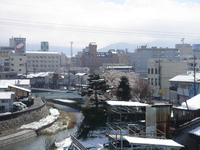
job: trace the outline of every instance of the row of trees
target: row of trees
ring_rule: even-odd
[[[108,71],[101,75],[94,73],[89,75],[88,82],[89,80],[89,86],[82,92],[82,96],[84,96],[85,103],[90,103],[95,104],[98,109],[98,104],[106,100],[111,100],[132,101],[142,101],[142,100],[150,97],[151,93],[151,87],[146,80],[142,79],[139,79],[138,75],[137,74],[132,72],[130,73],[125,73],[117,71]]]

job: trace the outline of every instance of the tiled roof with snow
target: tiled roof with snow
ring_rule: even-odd
[[[199,94],[195,96],[187,100],[187,101],[182,103],[180,107],[178,107],[176,108],[183,109],[188,109],[189,107],[189,110],[196,110],[200,109],[200,94]]]
[[[169,80],[171,82],[194,82],[194,77],[193,73],[189,74],[183,75],[178,75],[174,77]],[[200,74],[198,73],[195,74],[196,80],[197,84],[199,82],[200,84]]]

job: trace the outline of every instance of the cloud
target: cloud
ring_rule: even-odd
[[[152,42],[156,40],[171,41],[177,42],[184,37],[189,42],[197,42],[200,38],[199,34],[200,30],[199,28],[200,20],[199,18],[200,14],[200,4],[194,2],[196,1],[185,2],[173,0],[94,0],[72,0],[74,1],[66,0],[17,0],[19,1],[11,0],[10,1],[2,0],[0,2],[0,43],[6,43],[11,36],[21,36],[27,38],[27,43],[35,44],[39,45],[41,41],[49,41],[50,45],[59,46],[70,46],[70,41],[74,41],[74,46],[82,48],[86,46],[91,42],[96,42],[99,48],[103,47],[110,44],[120,42],[126,42],[136,44]]]

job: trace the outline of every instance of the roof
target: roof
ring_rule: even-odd
[[[200,127],[198,127],[194,129],[190,131],[189,132],[189,133],[197,136],[200,136]]]
[[[9,80],[0,80],[0,85],[8,84],[17,85],[30,85],[30,79],[11,79]]]
[[[54,72],[40,72],[38,73],[32,73],[27,75],[27,78],[39,77],[43,77],[50,76],[48,75]]]
[[[58,52],[44,51],[26,51],[26,54],[60,54]]]
[[[150,106],[148,104],[136,102],[126,101],[106,101],[107,104],[113,106],[134,106],[139,107]]]
[[[17,86],[9,84],[8,85],[8,86],[18,89],[28,92],[31,92],[31,90]]]
[[[137,145],[150,145],[170,147],[178,147],[176,148],[184,147],[184,146],[170,139],[162,139],[148,138],[134,137],[130,136],[132,137],[128,136],[123,136],[123,138],[125,138],[130,144]]]
[[[78,73],[74,75],[81,76],[82,76],[86,74],[87,73]]]
[[[0,96],[1,94],[0,99],[10,99],[12,94],[15,94],[15,92],[0,92]]]
[[[194,82],[194,76],[192,72],[191,74],[183,75],[178,75],[174,77],[169,80],[171,82]],[[198,83],[199,82],[200,84],[200,74],[198,73],[194,74],[196,75],[196,82]]]
[[[185,102],[182,103],[180,107],[178,107],[176,108],[183,109],[187,109],[187,105],[190,111],[191,110],[196,110],[200,109],[200,94],[197,95],[189,99]]]

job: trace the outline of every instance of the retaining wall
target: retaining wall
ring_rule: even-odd
[[[34,100],[34,106],[33,106],[30,108],[22,111],[11,113],[13,114],[1,115],[0,118],[0,136],[5,133],[5,132],[13,129],[17,129],[18,128],[24,124],[27,124],[32,122],[37,121],[45,117],[49,114],[49,111],[46,105],[45,101],[43,101],[39,98],[38,98]]]
[[[0,147],[2,147],[18,142],[34,137],[38,136],[37,135],[35,131],[33,130],[21,130],[15,133],[11,134],[1,137],[0,138]]]

